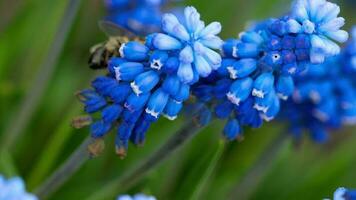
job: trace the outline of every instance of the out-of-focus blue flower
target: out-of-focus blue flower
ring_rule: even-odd
[[[85,110],[88,114],[100,113],[101,115],[95,115],[90,131],[93,138],[102,138],[112,129],[117,130],[116,145],[116,151],[121,156],[125,155],[129,140],[138,145],[145,141],[145,135],[151,124],[163,116],[170,120],[176,119],[182,109],[184,102],[189,98],[191,85],[220,67],[221,55],[214,50],[221,48],[222,41],[217,35],[221,30],[221,26],[217,21],[206,26],[200,19],[200,15],[194,7],[187,7],[184,12],[185,18],[180,20],[172,14],[165,14],[162,19],[162,33],[156,33],[147,36],[145,44],[134,41],[130,41],[121,45],[119,49],[120,56],[111,58],[108,63],[106,76],[98,76],[92,83],[92,89],[84,90],[78,93],[79,99],[83,102]],[[205,117],[201,122],[208,121]]]
[[[334,193],[333,200],[352,200],[356,199],[356,190],[352,190],[341,187],[342,188],[338,188]]]
[[[356,57],[356,28],[353,31],[353,38],[342,51],[340,55],[333,58],[329,58],[324,64],[309,67],[308,70],[296,77],[296,89],[292,98],[283,105],[283,113],[282,117],[289,120],[290,129],[296,138],[300,138],[303,130],[309,132],[312,139],[317,142],[325,142],[328,138],[328,131],[339,128],[343,125],[356,125],[356,62],[351,61]]]
[[[107,19],[137,34],[143,35],[161,30],[161,20],[163,8],[170,0],[105,0],[105,4],[109,12]]]
[[[239,39],[227,39],[222,48],[224,56],[220,68],[208,77],[193,85],[192,91],[199,101],[213,105],[213,111],[218,118],[229,120],[223,132],[230,141],[240,135],[243,126],[248,126],[256,128],[262,125],[262,120],[271,121],[276,117],[281,108],[281,101],[286,101],[293,94],[295,86],[294,78],[303,72],[314,63],[323,63],[325,59],[340,53],[340,47],[332,41],[344,42],[349,35],[340,29],[344,24],[344,19],[337,16],[340,10],[337,5],[323,0],[297,0],[293,4],[290,14],[277,19],[272,18],[257,24],[239,35]],[[328,104],[321,109],[328,109]]]
[[[144,194],[137,194],[133,196],[127,195],[122,195],[118,196],[117,200],[155,200],[157,199],[153,196],[149,196]]]
[[[341,43],[345,42],[348,38],[348,32],[339,29],[345,24],[344,18],[338,16],[340,9],[336,4],[323,0],[296,0],[293,5],[291,17],[287,22],[287,30],[293,29],[293,32],[304,33],[310,36],[311,47],[310,52],[310,58],[313,63],[322,63],[326,57],[337,55],[340,51],[340,47],[332,41],[336,41]],[[296,20],[299,23],[295,23]]]
[[[15,177],[8,179],[4,179],[6,178],[1,175],[0,176],[0,200],[35,200],[39,199],[35,196],[31,194],[26,192],[25,185],[24,181],[20,178],[19,177]]]

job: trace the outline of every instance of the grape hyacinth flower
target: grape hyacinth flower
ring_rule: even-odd
[[[105,4],[109,12],[108,20],[113,22],[137,34],[142,34],[142,35],[159,31],[160,29],[162,13],[162,8],[169,0],[105,0]]]
[[[227,39],[223,46],[223,59],[221,67],[206,78],[201,80],[193,86],[192,90],[198,101],[212,105],[216,116],[221,119],[228,119],[224,131],[225,137],[230,140],[240,138],[242,130],[241,126],[248,126],[256,128],[262,125],[263,120],[269,121],[275,118],[281,108],[281,101],[286,101],[294,92],[294,77],[304,71],[312,63],[323,63],[325,59],[340,53],[340,47],[333,41],[344,42],[348,37],[348,33],[340,29],[344,24],[344,19],[337,16],[340,10],[337,5],[323,0],[297,0],[293,4],[290,14],[277,19],[270,19],[257,24],[249,30],[240,34],[238,39]]]
[[[116,147],[117,153],[121,156],[125,156],[129,139],[135,144],[142,144],[145,139],[145,133],[153,122],[157,121],[161,115],[172,121],[177,117],[183,106],[183,102],[189,98],[191,85],[198,81],[200,77],[205,77],[220,67],[221,57],[215,50],[221,48],[222,41],[217,35],[221,30],[221,26],[217,21],[206,26],[200,19],[200,15],[194,7],[187,7],[184,11],[184,20],[180,21],[172,14],[165,14],[162,19],[162,33],[155,33],[147,36],[145,45],[136,41],[132,41],[122,44],[119,49],[120,57],[114,57],[109,60],[107,68],[108,75],[97,77],[92,83],[93,89],[82,90],[78,95],[85,107],[85,111],[89,114],[100,112],[100,119],[94,120],[91,126],[91,137],[98,139],[103,137],[112,129],[117,129]],[[86,122],[93,119],[86,118]]]
[[[296,90],[292,98],[283,105],[283,115],[284,119],[288,119],[290,126],[290,131],[297,139],[301,138],[303,129],[310,133],[312,140],[321,143],[327,141],[329,131],[340,128],[344,125],[356,125],[356,39],[356,28],[353,28],[353,37],[343,50],[341,54],[333,58],[329,59],[323,64],[310,67],[307,71],[296,77]]]
[[[35,196],[31,194],[26,192],[25,185],[22,179],[18,177],[14,177],[9,179],[4,179],[6,178],[1,175],[0,176],[0,200],[35,200],[39,199]]]
[[[334,195],[333,200],[355,200],[356,198],[356,190],[352,190],[341,187],[342,188],[338,188],[334,193]]]
[[[153,196],[149,196],[144,194],[137,194],[133,196],[127,195],[122,195],[118,196],[117,200],[155,200],[157,199]]]

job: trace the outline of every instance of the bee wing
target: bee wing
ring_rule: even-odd
[[[108,21],[103,20],[99,21],[99,28],[110,37],[123,36],[125,36],[131,39],[137,37],[137,35],[118,25],[114,23],[109,21]]]

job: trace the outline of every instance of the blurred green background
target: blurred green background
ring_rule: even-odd
[[[71,118],[82,113],[81,106],[74,96],[75,91],[89,86],[89,81],[98,73],[89,69],[87,63],[90,46],[105,40],[105,35],[97,28],[97,21],[106,14],[101,0],[81,1],[80,7],[58,60],[53,66],[54,70],[48,81],[42,80],[45,90],[29,119],[28,124],[17,124],[19,110],[29,93],[36,94],[38,88],[32,88],[35,77],[42,72],[41,64],[47,56],[61,20],[70,0],[0,0],[0,135],[3,143],[9,130],[20,127],[21,135],[10,147],[0,154],[0,173],[8,176],[17,175],[24,177],[31,191],[38,186],[63,162],[88,134],[88,129],[76,130],[70,127]],[[210,200],[227,199],[320,199],[332,196],[333,191],[340,186],[356,188],[356,135],[354,130],[350,129],[335,133],[331,142],[323,146],[312,144],[306,137],[304,142],[296,147],[290,139],[280,141],[281,134],[285,134],[284,125],[275,122],[267,124],[257,130],[246,130],[244,142],[231,142],[222,149],[219,141],[223,123],[215,122],[206,128],[196,137],[150,173],[129,190],[114,189],[105,199],[113,199],[115,194],[143,192],[154,195],[159,199],[206,199]],[[87,199],[105,187],[108,182],[113,181],[138,164],[162,144],[178,129],[184,119],[180,119],[174,123],[162,119],[150,129],[145,146],[141,148],[130,146],[128,157],[121,161],[114,153],[113,134],[106,138],[106,149],[101,156],[86,163],[60,190],[49,198],[54,200],[73,199]],[[216,1],[200,0],[188,0],[182,4],[196,6],[206,21],[221,21],[223,28],[222,38],[235,37],[249,21],[283,14],[290,4],[290,0],[220,0]],[[347,20],[347,30],[356,22],[354,12],[356,8],[341,1],[342,14]]]

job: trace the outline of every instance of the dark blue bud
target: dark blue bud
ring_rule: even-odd
[[[245,78],[234,81],[230,88],[229,92],[227,93],[227,97],[233,104],[238,105],[243,101],[247,99],[249,96],[251,92],[253,84],[253,80],[251,78],[247,77],[248,78]]]
[[[146,133],[148,130],[151,124],[151,122],[146,120],[142,117],[141,117],[136,124],[130,137],[130,140],[136,145],[142,145],[144,143],[145,139]]]
[[[227,79],[222,79],[216,82],[216,84],[213,89],[213,94],[215,98],[220,99],[225,98],[227,93],[228,93],[231,85],[233,81],[231,79],[225,78]]]
[[[267,47],[268,49],[273,51],[277,51],[282,49],[282,43],[281,38],[275,35],[271,35],[269,39],[266,43],[267,43]]]
[[[248,97],[245,101],[241,102],[240,106],[236,107],[235,106],[236,115],[243,114],[247,114],[252,111],[254,111],[254,107],[253,109],[254,103],[254,99],[251,95],[250,97]]]
[[[133,111],[126,109],[125,108],[122,114],[123,121],[129,124],[135,124],[142,114],[143,113],[143,109],[138,109],[140,110]]]
[[[117,132],[117,136],[115,142],[117,148],[119,147],[127,149],[128,145],[128,141],[131,135],[132,131],[134,127],[134,124],[121,123],[119,127]]]
[[[228,68],[233,68],[233,65],[236,61],[236,59],[225,58],[222,60],[221,67],[219,67],[217,71],[219,75],[224,76],[229,76],[229,73]]]
[[[123,84],[116,84],[111,90],[109,95],[110,97],[114,102],[115,103],[119,104],[125,101],[128,96],[132,91],[130,85],[127,83]]]
[[[243,126],[249,126],[253,128],[258,128],[262,125],[263,121],[259,114],[260,113],[256,110],[252,109],[249,113],[245,113],[240,115],[239,116],[240,125]]]
[[[176,74],[177,71],[180,64],[178,57],[172,57],[168,58],[166,62],[163,66],[163,71],[169,74]]]
[[[179,102],[183,102],[189,98],[190,92],[190,86],[186,84],[182,84],[181,83],[180,88],[177,94],[172,97],[175,100]]]
[[[257,67],[257,61],[254,59],[248,58],[244,58],[246,59],[242,59],[235,62],[232,67],[227,67],[228,72],[229,72],[231,80],[232,79],[243,78],[248,76],[253,72],[254,72]]]
[[[115,72],[114,68],[119,66],[121,64],[125,62],[126,62],[128,61],[122,58],[114,57],[112,57],[108,62],[108,71],[109,71],[111,76],[114,77],[115,77]]]
[[[328,140],[328,136],[327,132],[322,125],[321,125],[314,123],[310,125],[311,135],[312,140],[317,143],[324,143]]]
[[[98,121],[94,123],[90,126],[91,137],[94,138],[99,138],[103,137],[106,133],[110,131],[111,125],[110,123],[106,123],[102,121]]]
[[[309,54],[310,50],[308,49],[297,49],[296,51],[295,49],[295,54],[297,58],[298,61],[308,61],[309,59]]]
[[[213,87],[209,85],[199,85],[195,87],[194,86],[193,92],[194,96],[196,96],[199,100],[203,102],[207,102],[211,100],[213,96],[212,97],[212,93]]]
[[[154,51],[150,57],[149,63],[150,61],[150,67],[153,69],[160,70],[165,64],[169,57],[166,51]]]
[[[127,99],[124,106],[129,110],[134,111],[142,109],[145,105],[150,96],[150,93],[145,93],[138,96],[136,94],[132,93],[127,97]]]
[[[120,52],[121,57],[131,61],[142,61],[147,59],[149,50],[146,46],[138,42],[132,41],[130,41],[130,42],[122,44],[119,50]]]
[[[252,95],[259,98],[264,98],[264,96],[273,90],[274,82],[274,76],[270,73],[264,73],[260,75],[259,75],[254,82],[253,86]]]
[[[112,91],[113,87],[114,87],[119,83],[114,79],[109,77],[103,76],[99,76],[101,77],[97,77],[91,84],[94,89],[101,95],[105,96],[109,96]]]
[[[224,128],[223,133],[226,139],[231,141],[237,139],[238,135],[242,134],[241,133],[241,128],[237,119],[229,119]]]
[[[257,44],[249,43],[238,43],[233,50],[233,57],[238,58],[254,58],[258,56],[260,52],[259,46]]]
[[[228,39],[228,41],[227,39],[223,45],[222,50],[223,48],[223,54],[228,57],[233,57],[233,53],[236,48],[237,43],[239,43],[239,41],[235,39]]]
[[[144,67],[143,64],[135,62],[125,62],[115,67],[114,66],[115,76],[116,80],[121,81],[119,80],[126,81],[130,81],[134,80],[136,76],[140,74],[144,71]]]
[[[163,91],[164,91],[168,94],[172,96],[174,96],[179,92],[180,86],[180,82],[179,78],[175,75],[170,75],[172,76],[167,76],[165,80],[163,82],[162,87]]]
[[[285,35],[282,40],[282,45],[283,49],[291,50],[295,48],[296,44],[295,43],[295,37],[289,36],[290,35]]]
[[[122,106],[115,104],[108,106],[104,109],[103,110],[101,114],[102,114],[102,118],[105,123],[111,123],[117,120],[119,117],[123,109]]]
[[[145,112],[156,118],[160,117],[159,116],[163,111],[167,103],[169,98],[169,94],[168,94],[161,89],[157,89],[151,96],[147,104],[147,108],[146,108]]]
[[[157,84],[158,83],[160,78],[158,74],[154,71],[148,71],[143,73],[142,73],[135,78],[134,82],[131,83],[131,87],[135,94],[138,95],[142,94],[143,93],[147,93],[151,91]]]
[[[84,104],[85,106],[84,108],[85,112],[89,113],[93,113],[96,112],[106,105],[107,102],[106,102],[105,98],[95,92],[96,91],[90,90],[82,90],[78,95],[80,99]]]
[[[273,33],[278,34],[276,35],[282,36],[286,34],[288,26],[286,22],[280,20],[276,20],[269,26],[269,30]]]
[[[169,99],[167,104],[164,110],[163,114],[166,118],[170,120],[174,120],[176,119],[178,114],[181,110],[183,105],[182,104],[181,102],[177,102],[177,101],[173,99]]]
[[[222,103],[218,104],[215,108],[215,114],[218,118],[223,119],[224,119],[228,118],[231,114],[232,110],[233,112],[234,105],[229,101],[223,101]]]
[[[295,45],[297,49],[309,49],[311,47],[310,38],[308,35],[302,34],[298,34],[295,40]]]
[[[276,89],[277,95],[280,99],[285,100],[287,100],[289,96],[290,96],[293,94],[294,90],[294,82],[291,76],[279,76],[276,85]]]
[[[295,63],[296,61],[296,57],[293,51],[287,50],[283,50],[282,53],[283,63],[286,64]]]

